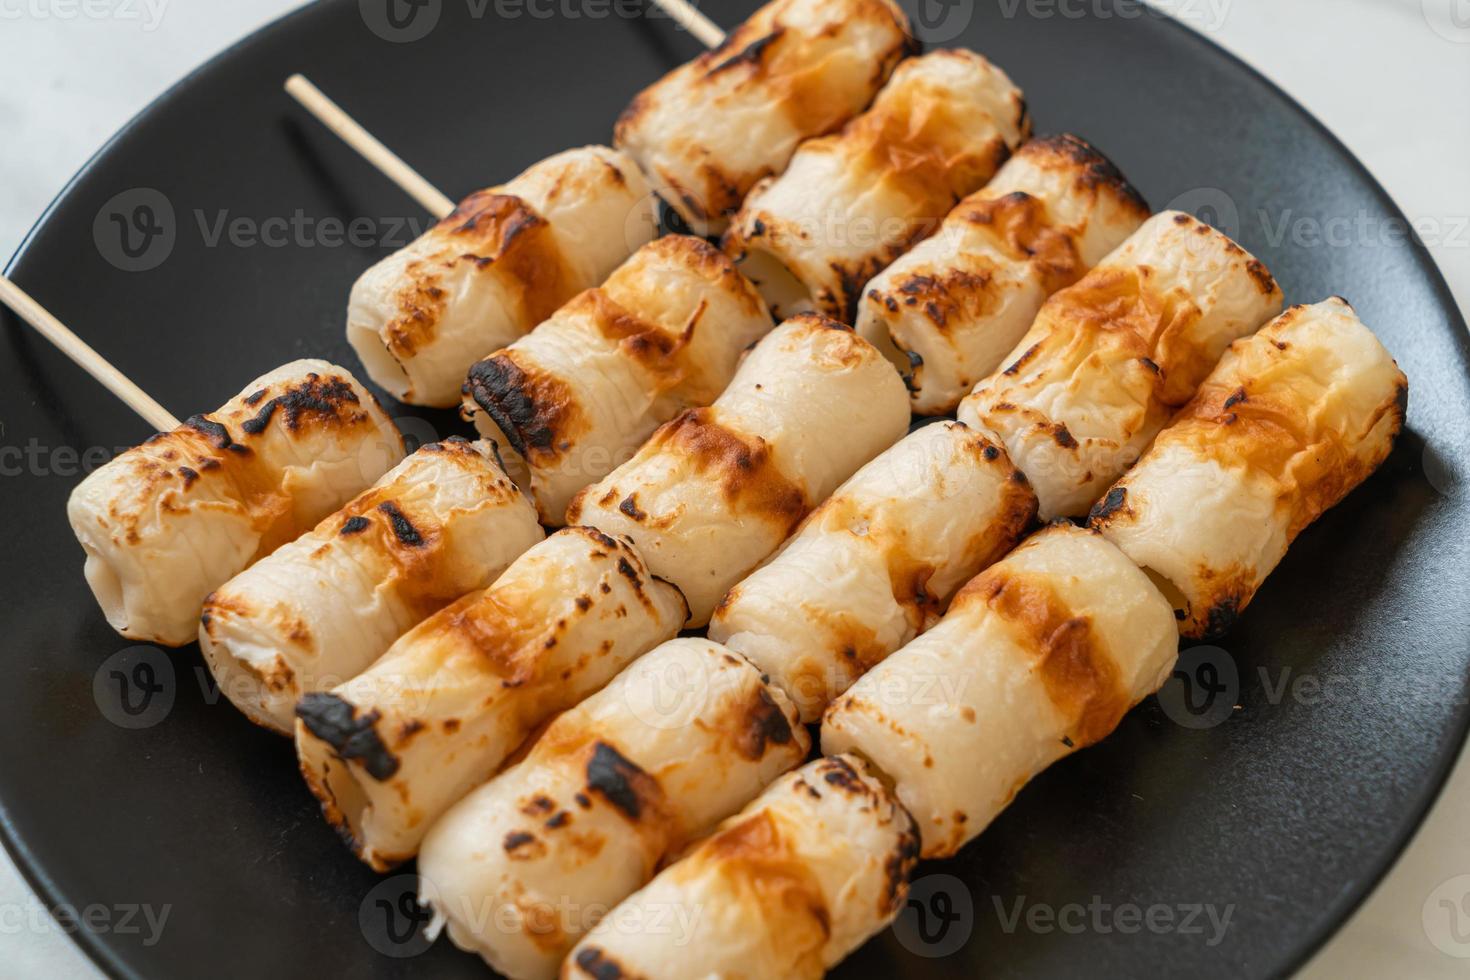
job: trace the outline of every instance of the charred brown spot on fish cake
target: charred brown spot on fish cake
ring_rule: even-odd
[[[356,707],[338,695],[328,692],[306,693],[297,704],[295,712],[310,733],[329,746],[337,757],[343,761],[358,760],[371,777],[381,782],[393,778],[400,766],[400,759],[388,750],[375,727],[382,717],[376,709],[359,716]]]
[[[516,452],[535,463],[546,465],[560,457],[560,449],[588,426],[570,387],[564,380],[531,364],[525,364],[516,350],[504,350],[474,364],[463,387],[464,392],[495,422]]]

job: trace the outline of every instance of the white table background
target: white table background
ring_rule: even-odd
[[[1412,220],[1423,220],[1445,232],[1428,243],[1463,310],[1470,305],[1470,0],[1151,0],[1173,11],[1279,83],[1329,126],[1369,167]],[[288,0],[0,0],[0,256],[10,255],[51,198],[107,137],[182,74],[246,33],[296,5]],[[1426,902],[1441,883],[1470,872],[1470,764],[1463,755],[1452,781],[1409,850],[1367,903],[1302,974],[1309,978],[1387,976],[1426,978],[1470,976],[1470,959],[1453,958],[1432,944],[1423,919]],[[37,902],[6,858],[0,856],[0,977],[95,978],[99,974],[60,931],[28,913]],[[718,0],[707,0],[706,7],[718,18]],[[5,746],[0,751],[27,751],[34,747]]]

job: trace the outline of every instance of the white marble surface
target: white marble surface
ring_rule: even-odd
[[[1470,0],[1155,0],[1277,81],[1334,130],[1372,170],[1411,218],[1439,231],[1426,237],[1463,310],[1470,304]],[[0,256],[8,256],[64,181],[132,114],[194,65],[255,27],[294,6],[288,0],[0,0]],[[1470,977],[1470,941],[1456,944],[1442,900],[1458,903],[1470,887],[1470,849],[1470,763],[1463,758],[1447,790],[1403,859],[1354,918],[1303,972],[1309,978],[1399,975],[1418,978]],[[28,911],[37,904],[8,861],[0,859],[0,977],[90,978],[99,975],[58,929]],[[1469,898],[1461,916],[1462,935],[1470,940]]]

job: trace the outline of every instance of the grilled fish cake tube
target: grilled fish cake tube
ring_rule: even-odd
[[[423,446],[368,490],[306,534],[283,546],[213,592],[205,605],[198,636],[203,654],[223,693],[253,721],[286,735],[293,731],[295,704],[302,694],[332,688],[368,667],[411,627],[469,592],[488,587],[515,558],[545,537],[532,506],[498,465],[492,444],[455,439]]]
[[[772,677],[798,704],[804,722],[816,722],[830,701],[861,675],[936,621],[957,588],[984,567],[1010,551],[1034,517],[1037,502],[1025,479],[992,441],[955,421],[921,427],[865,466],[822,504],[768,562],[730,590],[715,610],[708,636],[739,652]]]
[[[650,576],[634,548],[589,528],[567,528],[528,550],[488,589],[468,595],[410,630],[367,670],[329,692],[306,694],[297,706],[296,745],[302,771],[328,819],[365,863],[383,871],[413,856],[431,823],[469,790],[489,778],[536,727],[601,687],[631,660],[676,633],[687,612],[677,589]]]
[[[1231,341],[1255,330],[1282,309],[1282,292],[1264,266],[1223,234],[1182,212],[1164,212],[1152,218],[1078,283],[1053,295],[1042,307],[1033,325],[1005,361],[1008,366],[979,383],[957,410],[960,421],[996,434],[1037,491],[1042,519],[1085,515],[1094,501],[1137,460],[1157,432],[1194,393]]]
[[[422,895],[447,923],[450,940],[516,980],[553,977],[564,955],[605,910],[648,882],[663,862],[757,796],[772,780],[799,764],[811,745],[788,699],[745,660],[706,639],[672,639],[635,662],[604,689],[554,721],[521,761],[466,797],[434,825],[419,856],[418,873],[431,884]]]
[[[1002,71],[972,52],[952,48],[902,62],[868,112],[850,122],[840,134],[807,141],[797,150],[784,174],[757,183],[732,221],[722,246],[740,261],[742,271],[758,286],[778,317],[813,310],[852,323],[863,285],[920,239],[932,233],[958,200],[985,185],[1030,132],[1023,95]]]
[[[506,184],[474,193],[417,240],[369,268],[351,288],[346,334],[372,379],[401,402],[439,407],[457,406],[468,366],[519,338],[579,292],[598,284],[635,250],[654,236],[655,218],[649,187],[629,157],[605,147],[589,146],[559,153],[534,165]]]
[[[201,607],[209,593],[265,555],[309,529],[373,483],[404,457],[402,437],[373,397],[343,368],[318,360],[297,360],[258,378],[216,412],[193,416],[177,429],[154,436],[91,473],[73,491],[67,505],[68,519],[86,554],[85,577],[110,625],[125,637],[172,646],[186,645],[197,637]]]
[[[784,169],[800,141],[837,129],[868,105],[900,59],[916,49],[905,14],[890,0],[777,0],[764,6],[728,35],[723,44],[673,71],[635,97],[616,123],[614,144],[636,159],[668,202],[701,234],[718,234],[756,181]]]
[[[879,352],[841,323],[806,314],[784,323],[760,342],[743,363],[726,391],[708,408],[688,410],[658,429],[631,460],[575,497],[567,513],[568,523],[589,524],[632,539],[656,574],[678,585],[690,602],[692,627],[704,626],[720,597],[783,542],[807,513],[863,464],[903,436],[909,419],[906,393],[900,380]]]
[[[680,980],[687,977],[817,979],[890,923],[902,908],[918,848],[912,818],[856,756],[838,756],[817,760],[775,782],[764,794],[612,911],[569,955],[561,973],[563,980],[599,980],[610,977]]]
[[[1214,636],[1228,628],[1279,562],[1296,536],[1373,472],[1388,455],[1404,420],[1408,383],[1388,352],[1343,299],[1333,298],[1314,305],[1294,307],[1254,335],[1235,342],[1189,404],[1157,438],[1142,459],[1092,510],[1091,524],[1154,577],[1175,604],[1181,634],[1195,639]]]
[[[758,293],[723,254],[701,239],[671,234],[642,247],[598,288],[583,292],[528,335],[470,368],[462,411],[485,436],[511,448],[524,468],[543,523],[559,526],[573,495],[626,461],[656,427],[686,408],[710,404],[731,380],[743,351],[773,327],[771,317]]]
[[[853,752],[871,761],[894,783],[899,799],[917,821],[925,858],[951,856],[991,822],[1027,781],[1056,760],[1109,735],[1132,705],[1163,685],[1175,660],[1178,640],[1170,604],[1127,556],[1094,532],[1059,523],[1040,532],[960,590],[944,620],[864,676],[829,708],[820,734],[824,753]]]
[[[1033,139],[1022,146],[988,185],[966,198],[945,219],[938,232],[914,247],[866,284],[858,309],[856,329],[886,353],[908,378],[915,413],[926,415],[950,414],[979,380],[991,374],[1027,331],[1046,297],[1072,284],[1140,227],[1150,214],[1148,206],[1108,159],[1076,136],[1066,135]]]

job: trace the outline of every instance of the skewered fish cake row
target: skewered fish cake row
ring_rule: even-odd
[[[972,51],[940,50],[900,64],[869,110],[849,123],[839,134],[803,142],[782,174],[764,179],[751,190],[722,242],[779,317],[813,310],[851,323],[863,285],[922,237],[926,236],[961,198],[983,186],[1030,133],[1030,122],[1021,93],[1002,71]]]
[[[1105,156],[1071,134],[1033,139],[1024,144],[987,185],[955,206],[934,235],[922,241],[868,282],[858,307],[856,330],[886,353],[908,380],[914,411],[924,416],[951,413],[977,382],[1001,366],[1003,358],[1025,334],[1046,298],[1077,280],[1138,229],[1150,215],[1150,208]]]
[[[620,152],[598,145],[565,151],[537,163],[506,184],[471,194],[450,214],[414,242],[368,269],[354,284],[349,301],[347,335],[372,379],[399,400],[413,404],[446,407],[458,405],[467,367],[519,338],[581,291],[597,285],[634,251],[654,237],[656,222],[648,185],[632,160]]]
[[[1403,419],[1406,383],[1388,353],[1343,301],[1335,299],[1286,312],[1254,336],[1238,340],[1153,448],[1095,509],[1090,531],[1063,525],[1042,531],[963,589],[943,621],[860,679],[827,711],[821,741],[826,752],[855,752],[873,761],[896,783],[898,796],[918,821],[926,858],[950,855],[981,831],[1028,780],[1052,761],[1109,734],[1129,707],[1163,683],[1174,661],[1177,631],[1193,636],[1243,607],[1295,534],[1360,483],[1388,454]],[[1168,592],[1184,601],[1177,611]]]
[[[365,862],[382,871],[413,856],[431,823],[469,790],[488,779],[536,727],[596,691],[636,657],[677,633],[688,612],[677,589],[651,575],[634,547],[589,528],[565,528],[523,553],[488,589],[471,593],[411,629],[363,672],[328,692],[307,694],[297,705],[296,744],[302,772],[328,818]]]
[[[627,463],[578,494],[567,511],[567,523],[589,525],[633,541],[653,572],[680,587],[690,605],[690,628],[704,627],[719,598],[783,542],[806,515],[859,467],[903,436],[909,417],[904,386],[878,351],[844,325],[810,313],[788,320],[754,347],[723,394],[708,408],[689,409],[658,429]]]
[[[1190,398],[1232,340],[1252,332],[1281,310],[1282,293],[1265,266],[1220,232],[1180,211],[1155,215],[1076,284],[1053,295],[1042,306],[1030,329],[1005,359],[1006,367],[980,382],[959,406],[958,419],[996,436],[1036,490],[1042,519],[1081,515],[1136,460],[1173,413]]]
[[[1063,523],[1044,529],[965,587],[939,625],[878,665],[830,707],[821,730],[825,761],[864,759],[876,764],[903,811],[913,815],[926,857],[948,856],[979,834],[1030,778],[1060,757],[1107,736],[1130,707],[1166,680],[1177,650],[1167,579],[1128,560],[1150,547],[1153,557],[1192,537],[1219,542],[1244,529],[1231,506],[1214,506],[1229,488],[1245,487],[1245,500],[1270,500],[1270,508],[1247,505],[1251,527],[1268,526],[1236,552],[1291,536],[1361,482],[1387,455],[1403,418],[1405,382],[1389,356],[1341,299],[1290,310],[1255,336],[1238,340],[1155,447],[1093,512],[1102,534]],[[842,806],[849,837],[834,848],[831,833],[802,834],[803,820],[771,829],[758,819],[770,800],[810,778],[794,773],[620,906],[567,957],[562,977],[740,975],[747,964],[763,964],[753,975],[817,976],[886,925],[882,887],[871,872],[880,856],[898,862],[890,842],[872,839],[871,816],[884,808]],[[830,888],[828,920],[854,923],[846,942],[802,942],[801,908],[828,909],[793,882],[866,882],[861,888]],[[702,912],[684,932],[648,927],[659,908]],[[1274,548],[1246,583],[1245,600],[1280,555]],[[1194,505],[1204,488],[1207,507]]]
[[[918,50],[904,13],[890,0],[773,0],[732,31],[718,48],[705,52],[639,93],[616,121],[614,144],[637,160],[663,197],[701,234],[717,234],[759,179],[783,171],[800,142],[832,131],[866,108],[901,58]]]
[[[772,328],[770,314],[759,294],[724,255],[701,239],[671,234],[643,246],[599,287],[583,292],[521,339],[470,368],[461,410],[484,436],[507,448],[508,463],[535,499],[543,524],[562,525],[571,497],[627,460],[656,427],[686,408],[710,404],[730,382],[742,352]]]
[[[490,443],[454,439],[421,447],[366,491],[304,535],[288,543],[221,586],[206,601],[198,632],[201,650],[223,693],[253,721],[286,735],[293,731],[295,706],[301,695],[334,687],[368,667],[411,627],[469,592],[488,587],[515,558],[545,537],[531,505],[501,469]]]
[[[67,505],[68,519],[86,554],[85,576],[110,625],[125,637],[174,646],[189,644],[197,635],[201,608],[207,595],[249,565],[305,531],[378,479],[404,457],[402,437],[373,397],[345,370],[320,360],[298,360],[254,380],[215,413],[193,416],[177,429],[154,436],[94,471],[73,490]]]

